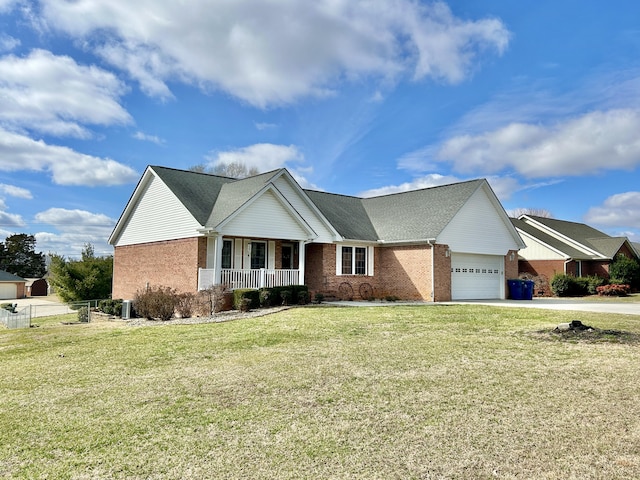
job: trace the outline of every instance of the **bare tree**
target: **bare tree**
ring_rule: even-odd
[[[517,218],[523,215],[529,215],[547,218],[553,218],[551,212],[545,209],[537,208],[518,208],[507,212],[510,217]]]
[[[199,173],[206,173],[235,178],[244,178],[256,175],[260,172],[256,167],[247,167],[247,165],[239,161],[233,161],[228,163],[221,163],[212,167],[205,164],[200,164],[190,167],[189,170]]]

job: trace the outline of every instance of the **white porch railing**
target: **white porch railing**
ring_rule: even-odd
[[[299,284],[299,269],[221,269],[221,284],[227,285],[232,289],[247,289],[270,288],[280,286],[296,285]],[[198,287],[201,291],[215,284],[215,269],[199,269]]]

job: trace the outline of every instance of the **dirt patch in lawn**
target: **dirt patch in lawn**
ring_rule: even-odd
[[[578,342],[593,343],[611,343],[640,345],[640,334],[627,331],[608,329],[603,329],[583,324],[579,321],[571,321],[573,322],[560,324],[552,329],[540,330],[533,333],[534,336],[543,340],[560,341],[565,341],[574,343]]]

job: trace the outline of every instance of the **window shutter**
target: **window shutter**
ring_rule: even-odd
[[[340,276],[341,274],[342,276],[342,249],[341,245],[337,244],[336,245],[336,275]]]
[[[373,246],[369,246],[367,250],[367,263],[368,261],[367,270],[367,275],[370,276],[374,276],[374,255],[375,249]]]
[[[275,241],[268,241],[268,249],[267,256],[268,254],[267,265],[267,269],[275,269]]]

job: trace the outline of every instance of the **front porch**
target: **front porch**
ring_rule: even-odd
[[[203,290],[208,288],[217,284],[225,285],[232,290],[239,289],[248,289],[271,288],[275,287],[301,284],[299,269],[269,269],[265,268],[255,269],[221,269],[220,274],[220,281],[216,283],[216,269],[210,269],[200,268],[198,274],[198,290]]]

